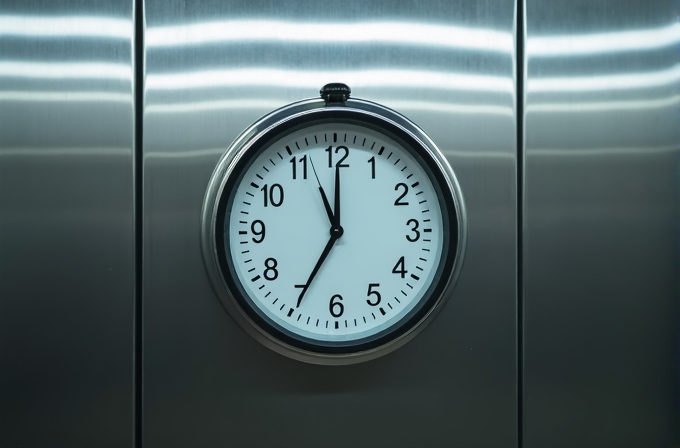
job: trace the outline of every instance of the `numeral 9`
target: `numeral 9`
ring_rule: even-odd
[[[265,239],[265,235],[266,231],[263,221],[259,220],[254,220],[251,225],[251,231],[253,235],[255,235],[252,239],[252,241],[259,244]],[[259,235],[259,239],[255,238]]]

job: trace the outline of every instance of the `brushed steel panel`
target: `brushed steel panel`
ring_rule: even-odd
[[[514,111],[514,6],[512,2],[480,1],[383,2],[333,2],[147,1],[145,13],[146,74],[144,116],[144,441],[146,448],[197,445],[268,446],[423,446],[516,447],[516,125]],[[199,242],[201,205],[210,175],[221,153],[242,130],[271,109],[314,95],[327,82],[347,82],[357,98],[373,100],[400,111],[424,129],[442,149],[456,172],[467,205],[469,230],[466,259],[456,291],[436,320],[417,339],[384,358],[353,366],[327,367],[303,364],[274,353],[253,340],[232,321],[214,295],[203,266]]]
[[[126,447],[132,445],[133,387],[134,234],[132,53],[133,23],[131,0],[87,5],[81,2],[1,2],[0,7],[0,446]]]
[[[525,366],[524,437],[526,448],[561,447],[672,447],[680,442],[677,425],[679,395],[678,384],[678,317],[680,260],[678,230],[680,226],[680,70],[680,38],[677,3],[651,2],[596,0],[561,2],[529,0],[526,7],[526,57],[524,265]]]

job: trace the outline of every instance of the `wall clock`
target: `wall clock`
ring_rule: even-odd
[[[463,200],[455,175],[440,151],[422,130],[399,113],[373,102],[350,98],[350,89],[344,84],[330,84],[321,89],[321,98],[301,101],[272,112],[244,131],[221,157],[209,183],[202,212],[202,248],[207,271],[219,299],[234,319],[251,335],[271,349],[297,360],[320,364],[349,364],[376,358],[404,345],[429,323],[451,295],[463,260],[466,237],[466,220]]]

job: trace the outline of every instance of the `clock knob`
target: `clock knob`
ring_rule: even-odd
[[[330,83],[323,86],[320,91],[320,95],[327,103],[332,102],[345,102],[349,98],[351,93],[351,89],[346,84],[340,83]]]

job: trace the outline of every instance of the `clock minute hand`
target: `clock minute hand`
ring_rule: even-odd
[[[335,228],[331,228],[331,236],[315,266],[314,267],[305,285],[295,285],[297,288],[303,288],[298,298],[296,307],[299,307],[305,294],[311,283],[315,277],[323,263],[329,254],[334,244],[337,240],[341,234],[340,232],[334,232],[333,229]]]
[[[315,176],[318,184],[319,185],[319,189],[325,209],[329,219],[329,221],[332,225],[334,222],[334,216],[330,206],[330,204],[324,190],[321,185],[317,174],[312,160],[310,155],[309,159]]]

